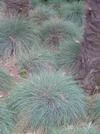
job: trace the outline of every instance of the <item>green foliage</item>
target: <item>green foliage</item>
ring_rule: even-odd
[[[25,69],[24,69],[20,70],[21,75],[22,74],[25,74],[27,70]]]
[[[79,38],[76,38],[65,41],[62,43],[64,45],[61,45],[59,49],[56,53],[56,57],[58,66],[64,69],[65,70],[69,68],[70,68],[71,71],[74,71],[78,62],[79,57],[81,50],[80,44],[77,43],[80,42],[81,38],[80,40],[80,36]]]
[[[36,41],[37,37],[35,37],[35,27],[31,22],[26,19],[20,18],[21,19],[15,18],[14,20],[10,19],[6,19],[1,22],[0,25],[0,56],[2,57],[4,57],[9,56],[7,57],[15,56],[19,56],[24,54],[22,53],[28,53],[32,46],[36,45]]]
[[[67,128],[60,129],[56,130],[54,130],[52,134],[99,134],[100,133],[95,126],[88,126],[86,127],[75,127],[71,129]]]
[[[57,128],[60,126],[68,124],[77,124],[80,119],[84,119],[85,121],[86,114],[85,110],[86,104],[86,98],[84,92],[77,86],[75,81],[74,80],[73,81],[71,76],[65,75],[64,72],[59,71],[54,73],[53,71],[47,72],[45,71],[40,73],[40,75],[36,75],[34,74],[32,78],[25,80],[25,82],[18,86],[17,90],[13,91],[11,95],[7,102],[8,102],[8,107],[12,110],[16,111],[18,115],[18,119],[22,120],[20,126],[23,131],[27,132],[29,129],[32,133],[40,128],[43,133],[45,130],[45,134],[49,134],[50,133],[52,134],[52,126],[53,128]]]
[[[9,91],[10,90],[11,90],[12,85],[12,81],[13,81],[12,77],[5,72],[1,69],[0,70],[0,91],[4,92],[4,93]]]
[[[83,17],[84,12],[83,7],[84,9],[84,2],[80,1],[81,2],[76,2],[64,4],[62,6],[59,10],[60,17],[64,18],[66,20],[70,20],[74,22],[75,23],[79,23],[77,24],[82,25],[84,20],[84,15]]]
[[[15,134],[12,132],[15,132],[15,120],[14,113],[7,109],[4,105],[0,103],[0,134]]]
[[[41,24],[46,20],[50,20],[50,18],[54,17],[52,18],[56,17],[57,14],[56,13],[51,7],[45,6],[39,6],[36,8],[35,9],[32,14],[31,17],[32,15],[33,21],[34,22],[35,22],[40,25]]]
[[[57,68],[56,65],[56,61],[54,57],[49,51],[44,49],[39,48],[37,49],[33,49],[32,52],[31,50],[29,54],[25,55],[24,54],[22,58],[21,56],[18,62],[18,63],[21,67],[21,70],[25,69],[26,70],[29,72],[34,73],[39,73],[41,69],[42,70],[46,69],[48,70],[54,68],[52,69]]]
[[[22,69],[21,71],[20,69],[20,74],[25,74],[27,70],[26,69]]]
[[[21,71],[20,69],[20,75],[24,78],[26,78],[26,74],[27,70],[26,69],[22,69]]]
[[[50,48],[54,49],[58,47],[60,45],[61,45],[62,40],[76,37],[80,34],[79,33],[80,29],[78,28],[77,27],[77,26],[72,23],[68,21],[64,21],[60,19],[56,18],[54,18],[50,20],[45,22],[44,23],[41,28],[40,31],[40,35],[42,42],[46,48]]]
[[[92,113],[91,111],[93,118],[94,121],[100,119],[100,98],[99,98],[94,101],[94,105],[92,109]]]

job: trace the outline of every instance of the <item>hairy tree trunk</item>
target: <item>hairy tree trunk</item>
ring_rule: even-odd
[[[83,87],[84,87],[88,89],[98,89],[99,86],[96,85],[100,85],[100,0],[86,0],[85,13],[85,18],[84,35],[84,41],[81,45],[81,49],[82,49],[79,60],[75,74],[75,78],[77,79],[81,79],[82,81]]]
[[[29,15],[30,1],[31,0],[4,0],[5,4],[5,13],[10,15],[11,16],[21,15],[25,15],[28,16]]]

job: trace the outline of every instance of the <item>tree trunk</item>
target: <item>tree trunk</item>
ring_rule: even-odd
[[[31,0],[4,0],[5,4],[5,13],[10,15],[11,16],[17,16],[15,15],[19,16],[17,15],[23,15],[28,16],[29,15],[30,1]]]
[[[88,89],[98,89],[98,88],[100,84],[100,0],[86,0],[85,13],[85,19],[84,36],[84,42],[81,43],[81,51],[82,49],[79,60],[75,74],[75,79],[82,80],[83,87],[87,88]]]

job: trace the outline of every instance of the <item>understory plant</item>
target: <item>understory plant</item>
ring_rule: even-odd
[[[34,23],[35,21],[38,25],[42,24],[45,20],[50,20],[50,18],[55,18],[57,15],[55,11],[54,12],[53,8],[46,6],[42,5],[44,6],[38,6],[36,9],[35,7],[35,11],[34,9],[32,13],[31,14],[31,16]]]
[[[55,68],[56,70],[57,68],[56,61],[52,53],[51,53],[47,50],[46,50],[43,48],[40,48],[36,49],[31,49],[33,50],[28,53],[30,54],[24,55],[23,56],[19,58],[18,62],[18,66],[19,65],[21,70],[25,69],[28,73],[38,73],[41,71],[39,70],[44,70],[44,69],[48,70],[52,69],[51,70]]]
[[[77,65],[81,50],[80,44],[81,42],[80,43],[81,39],[81,38],[80,36],[77,38],[66,40],[64,40],[62,44],[57,51],[55,55],[56,55],[57,63],[58,67],[63,68],[65,70],[67,70],[69,67],[71,71],[74,71],[76,69],[76,65]]]
[[[0,102],[0,134],[16,134],[14,133],[18,134],[16,132],[16,127],[15,129],[16,123],[15,116],[13,112],[9,110],[5,107],[5,104],[1,104]]]
[[[19,56],[24,54],[22,53],[26,53],[27,54],[31,48],[31,47],[36,45],[36,41],[38,40],[35,34],[35,28],[34,24],[29,21],[29,20],[22,18],[17,18],[13,19],[4,19],[0,24],[0,55],[3,59],[4,57]]]
[[[5,93],[11,90],[13,83],[12,85],[13,81],[13,78],[1,69],[0,70],[0,91],[1,91]]]
[[[54,49],[61,45],[62,40],[72,38],[70,39],[75,38],[79,35],[79,33],[80,29],[75,25],[72,23],[68,21],[64,21],[61,19],[56,18],[52,18],[51,20],[44,22],[40,29],[40,32],[39,32],[41,40],[43,44],[46,48]]]
[[[74,22],[75,23],[79,24],[81,26],[83,24],[84,18],[83,13],[84,15],[84,2],[81,1],[77,2],[75,0],[75,2],[63,4],[59,10],[59,13],[60,17],[64,18],[66,20],[70,20]]]
[[[73,80],[71,76],[67,75],[65,75],[65,73],[61,71],[56,72],[50,71],[43,71],[38,75],[34,74],[30,79],[25,80],[25,82],[18,86],[16,90],[14,90],[8,99],[8,105],[9,109],[13,110],[17,113],[19,121],[19,125],[21,130],[26,133],[28,132],[32,132],[36,131],[40,129],[41,133],[46,134],[52,134],[52,129],[55,128],[59,128],[60,126],[73,124],[77,124],[78,122],[79,121],[83,119],[84,121],[86,118],[86,110],[85,112],[86,104],[86,98],[84,93],[82,89],[81,89],[77,86],[75,81]]]
[[[73,126],[70,128],[66,127],[66,128],[55,130],[54,130],[52,134],[99,134],[100,133],[95,126],[89,126],[81,127],[83,126],[79,127],[73,127]]]

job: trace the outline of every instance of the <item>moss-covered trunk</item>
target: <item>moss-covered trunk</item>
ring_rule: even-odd
[[[84,41],[81,45],[81,49],[82,49],[79,60],[77,67],[77,69],[75,73],[75,78],[77,79],[81,79],[84,87],[90,89],[98,89],[98,86],[96,85],[100,85],[100,0],[86,0],[85,13],[85,19],[84,34]]]
[[[4,0],[5,4],[5,10],[6,14],[9,14],[10,16],[21,15],[27,15],[28,16],[29,15],[30,1],[31,0]]]

